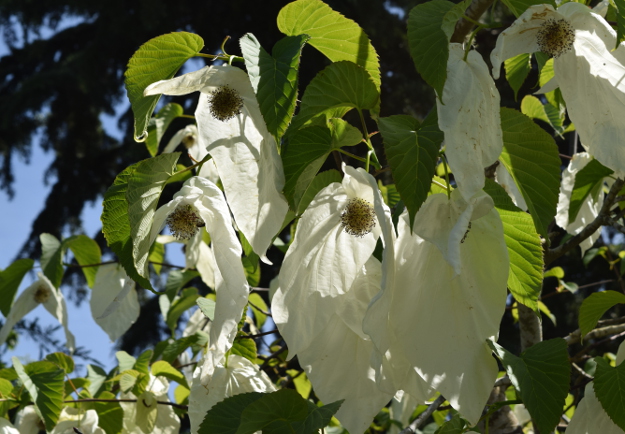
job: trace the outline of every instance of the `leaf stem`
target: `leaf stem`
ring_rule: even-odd
[[[365,158],[361,157],[339,148],[337,151],[346,155],[352,158],[362,162],[368,163],[368,162]]]
[[[443,153],[441,157],[443,161],[443,165],[445,172],[445,179],[447,184],[445,187],[447,191],[448,199],[450,199],[451,195],[450,182],[449,177],[448,166],[447,162],[446,157]]]
[[[365,170],[369,173],[370,163],[372,164],[376,170],[379,170],[381,167],[376,155],[372,144],[370,138],[362,111],[360,108],[357,108],[363,130],[363,135],[364,141],[367,145],[369,149],[367,153],[365,164]]]

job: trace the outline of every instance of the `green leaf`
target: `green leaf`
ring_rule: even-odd
[[[335,169],[331,169],[317,174],[302,195],[297,208],[297,214],[300,215],[303,213],[319,191],[334,182],[340,183],[342,180],[341,174]]]
[[[128,203],[126,199],[126,193],[128,186],[128,182],[136,168],[141,163],[137,163],[125,169],[117,176],[113,184],[105,194],[103,202],[103,212],[101,218],[103,225],[102,230],[108,245],[115,253],[129,277],[145,288],[153,290],[149,280],[140,275],[135,266],[132,253],[133,247],[131,236],[130,224],[128,216]]]
[[[149,365],[152,359],[154,352],[152,349],[146,349],[137,359],[133,366],[134,369],[144,374],[149,374]]]
[[[179,317],[188,309],[195,305],[196,300],[199,296],[197,288],[190,287],[184,289],[178,299],[173,302],[167,313],[166,323],[169,327],[172,334],[173,335],[176,329]]]
[[[204,45],[203,39],[197,35],[185,32],[177,32],[156,37],[143,44],[133,55],[129,61],[125,76],[125,85],[135,118],[134,129],[135,141],[144,141],[149,120],[161,95],[144,97],[143,93],[146,87],[158,81],[172,78],[184,63],[189,59],[197,55]]]
[[[204,315],[208,318],[212,320],[214,319],[215,311],[215,301],[207,298],[200,297],[196,301],[196,303]]]
[[[88,265],[99,264],[101,261],[101,251],[96,241],[85,235],[77,235],[64,240],[63,247],[71,250],[78,264],[82,266],[81,268],[86,279],[89,287],[93,287],[98,268],[98,266],[85,266]]]
[[[621,303],[625,303],[625,295],[621,293],[611,290],[607,290],[607,291],[595,292],[585,299],[580,307],[579,316],[579,325],[582,341],[585,336],[588,333],[596,327],[597,323],[606,311],[615,305]]]
[[[58,368],[54,363],[46,361],[34,362],[24,366],[19,361],[16,357],[12,357],[14,367],[20,379],[28,391],[35,404],[36,410],[43,420],[47,431],[51,431],[55,426],[58,420],[63,405],[64,379],[64,371]]]
[[[146,145],[151,157],[154,157],[158,152],[160,142],[164,134],[172,121],[183,114],[184,110],[182,106],[176,103],[169,103],[160,109],[156,116],[150,119],[147,130]]]
[[[207,413],[198,430],[198,434],[237,434],[242,421],[243,412],[249,405],[265,396],[265,394],[257,392],[237,394],[214,405]]]
[[[275,138],[278,143],[289,125],[295,109],[298,92],[298,71],[301,53],[304,46],[309,39],[308,35],[288,36],[278,41],[274,46],[271,55],[264,50],[254,35],[249,33],[240,38],[240,45],[250,79],[254,88],[261,111],[269,131]]]
[[[464,432],[464,428],[465,424],[457,412],[452,418],[444,423],[436,432],[436,434],[460,434]]]
[[[106,372],[100,367],[96,365],[92,365],[88,364],[87,367],[87,379],[89,380],[89,384],[87,388],[89,392],[92,397],[97,395],[107,378]]]
[[[133,247],[133,255],[135,268],[142,277],[149,279],[147,260],[151,244],[150,235],[154,214],[162,191],[167,180],[174,174],[177,161],[181,153],[161,154],[156,157],[139,162],[129,179],[126,194],[126,199],[128,203],[128,216]]]
[[[264,300],[258,293],[255,292],[250,294],[248,301],[249,303],[255,318],[256,326],[259,329],[261,329],[265,322],[267,315],[259,310],[260,309],[265,312],[270,311]]]
[[[625,399],[625,363],[621,362],[617,367],[611,367],[609,363],[600,356],[594,359],[597,363],[594,380],[594,390],[597,397],[603,408],[613,422],[622,429],[625,430]]]
[[[344,400],[340,400],[318,407],[310,401],[306,401],[309,413],[308,415],[302,424],[294,424],[298,433],[317,433],[324,428],[329,425],[333,416],[340,408]]]
[[[42,270],[44,274],[50,281],[54,287],[58,289],[60,286],[64,272],[64,268],[62,264],[64,250],[60,241],[53,235],[46,233],[42,233],[40,236],[40,241],[42,245],[42,254],[40,260]]]
[[[508,194],[500,185],[487,178],[484,191],[492,197],[496,208],[501,218],[504,230],[504,236],[510,260],[510,271],[507,284],[510,291],[516,300],[532,309],[538,314],[538,307],[537,302],[542,286],[544,261],[541,241],[533,223],[531,216],[515,206]]]
[[[489,340],[488,343],[503,364],[514,386],[518,391],[522,400],[532,417],[540,432],[552,432],[559,422],[568,392],[570,377],[570,367],[565,339],[557,338],[537,343],[524,352],[518,358],[497,344]]]
[[[504,65],[507,80],[514,92],[515,102],[517,99],[518,91],[525,81],[531,69],[531,54],[527,53],[523,53],[504,61]]]
[[[55,364],[58,368],[63,369],[66,374],[70,374],[74,371],[75,365],[73,359],[69,356],[63,353],[59,352],[48,354],[45,358],[45,360],[49,361]]]
[[[162,359],[172,364],[176,358],[184,351],[188,348],[194,345],[203,346],[207,344],[208,340],[208,334],[201,332],[196,332],[198,333],[177,340],[170,344],[166,347],[161,355]]]
[[[612,170],[602,165],[598,160],[592,159],[589,163],[576,174],[574,186],[571,196],[569,210],[569,224],[574,222],[583,204],[591,193],[601,186],[604,178],[613,174]]]
[[[332,139],[330,129],[319,126],[312,126],[300,130],[296,132],[290,137],[288,145],[284,150],[282,154],[282,158],[285,177],[285,182],[284,193],[292,209],[298,209],[299,202],[298,195],[300,199],[325,161],[332,149]]]
[[[289,432],[293,432],[293,424],[303,423],[309,413],[309,409],[307,403],[295,390],[289,389],[283,389],[269,394],[265,394],[262,398],[251,403],[242,411],[242,421],[237,434],[251,434],[259,430],[263,430],[263,434],[275,434]]]
[[[163,266],[161,265],[164,261],[165,255],[165,245],[158,242],[156,242],[151,246],[148,261],[152,266],[157,275],[160,275],[161,270]]]
[[[104,430],[108,434],[120,434],[123,429],[123,410],[118,402],[95,402],[91,404],[98,414],[98,426]],[[104,391],[97,398],[115,400],[116,396],[114,394]]]
[[[352,109],[365,110],[372,110],[378,102],[379,92],[367,71],[355,64],[347,61],[341,61],[330,65],[316,75],[307,87],[304,93],[298,114],[293,118],[293,122],[289,129],[290,133],[312,123],[324,123],[321,121],[333,118],[341,118]]]
[[[187,270],[183,271],[177,270],[173,270],[169,272],[165,288],[165,292],[169,300],[172,301],[177,294],[180,289],[190,281],[194,278],[200,276],[199,272],[192,270]]]
[[[410,52],[416,68],[426,82],[435,89],[439,97],[442,97],[443,89],[447,76],[447,66],[449,54],[449,44],[456,23],[468,6],[470,0],[466,0],[456,4],[446,0],[433,0],[415,6],[410,12],[407,23],[408,29],[408,40]]]
[[[116,351],[116,357],[118,361],[119,371],[122,372],[132,369],[135,365],[137,359],[132,356],[125,351]]]
[[[290,369],[286,371],[292,379],[295,388],[298,392],[304,399],[308,399],[310,392],[312,389],[312,385],[305,372],[294,369]]]
[[[142,374],[135,370],[127,370],[121,374],[119,381],[119,385],[122,392],[127,393],[135,386],[139,379]]]
[[[22,281],[25,274],[32,269],[34,262],[32,259],[18,259],[10,265],[4,270],[0,272],[0,310],[6,318],[8,315],[12,306],[15,295]]]
[[[512,109],[501,108],[501,116],[504,147],[500,157],[500,161],[510,173],[523,196],[528,207],[538,233],[547,238],[547,228],[555,216],[560,184],[560,160],[557,146],[552,137],[522,113]]]
[[[554,0],[501,0],[510,10],[517,18],[530,6],[538,4],[549,4],[556,8],[556,4],[555,4]]]
[[[235,339],[230,353],[238,355],[245,358],[249,360],[253,363],[255,363],[257,355],[257,347],[253,339],[244,337],[246,334],[240,335]]]
[[[625,0],[614,0],[614,4],[616,8],[617,35],[616,42],[614,49],[617,49],[621,43],[625,40]]]
[[[333,10],[326,4],[319,0],[299,0],[287,4],[279,13],[277,20],[279,30],[288,36],[308,35],[311,39],[307,42],[334,62],[349,61],[365,69],[372,80],[379,94],[381,84],[381,76],[378,56],[367,35],[358,24]],[[376,106],[373,111],[377,113],[380,110]],[[379,105],[378,100],[374,104]]]
[[[332,149],[338,149],[344,147],[348,147],[357,145],[363,141],[363,136],[360,130],[352,125],[348,122],[342,119],[336,118],[332,118],[328,120],[328,127],[330,128],[332,140]]]
[[[138,397],[136,405],[136,415],[135,419],[138,428],[145,433],[151,433],[154,429],[158,413],[158,405],[156,397],[152,392],[146,391]]]
[[[185,377],[180,371],[173,367],[166,361],[161,360],[154,363],[151,367],[151,371],[154,376],[162,376],[168,379],[176,382],[188,388],[189,388]]]
[[[409,212],[410,224],[413,225],[415,216],[420,207],[427,198],[433,176],[434,176],[440,145],[443,139],[443,134],[436,125],[436,114],[434,110],[421,126],[413,117],[405,115],[396,115],[385,118],[380,118],[378,123],[384,142],[384,147],[395,183],[400,196]]]
[[[561,135],[563,132],[563,117],[558,109],[549,103],[543,104],[537,97],[530,95],[526,95],[521,102],[521,112],[532,119],[538,119],[550,125],[556,133]]]

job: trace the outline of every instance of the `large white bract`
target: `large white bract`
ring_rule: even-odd
[[[267,393],[277,391],[270,378],[255,364],[243,357],[231,353],[227,359],[227,363],[220,364],[209,376],[201,366],[195,370],[189,398],[189,408],[188,413],[190,421],[192,434],[196,433],[206,414],[214,405],[226,398],[243,393],[254,392]]]
[[[75,339],[73,334],[69,331],[68,326],[67,306],[65,300],[61,291],[56,289],[50,281],[42,272],[37,273],[38,279],[21,293],[19,297],[15,300],[7,317],[0,331],[0,344],[4,343],[15,324],[21,319],[38,306],[42,304],[47,311],[57,319],[64,329],[66,338],[66,345],[69,351],[73,352],[75,348]]]
[[[182,95],[198,91],[201,93],[195,114],[198,127],[198,144],[213,157],[236,223],[257,254],[263,258],[273,238],[280,229],[289,206],[281,192],[284,186],[284,175],[275,140],[268,130],[261,113],[248,75],[239,68],[225,65],[207,67],[175,78],[154,83],[146,88],[144,95],[166,94],[171,95]],[[232,117],[227,118],[215,113],[215,94],[224,90],[235,99],[240,98],[242,103],[237,114],[234,110]]]
[[[462,44],[452,43],[449,47],[449,58],[447,66],[447,78],[443,91],[442,102],[437,98],[438,125],[445,135],[445,154],[459,189],[467,201],[484,187],[485,178],[483,169],[493,164],[502,152],[503,144],[500,115],[500,96],[486,64],[480,54],[472,49],[464,61],[465,54]]]
[[[581,170],[593,159],[587,152],[574,154],[568,167],[563,171],[556,216],[556,223],[570,234],[575,235],[580,232],[597,217],[603,204],[604,198],[602,188],[592,192],[581,206],[575,220],[569,224],[569,211],[572,192],[574,188],[576,175]],[[601,231],[601,226],[597,231],[580,243],[582,256],[594,243],[600,237]]]
[[[541,51],[539,37],[546,27],[559,22],[573,30],[571,35],[565,27],[560,32],[565,46],[554,59],[555,77],[543,87],[542,92],[547,92],[559,86],[567,106],[569,116],[579,134],[582,143],[589,153],[620,176],[625,173],[625,124],[622,120],[625,113],[625,46],[621,43],[616,50],[612,51],[616,45],[616,33],[602,17],[583,4],[569,1],[555,10],[552,6],[543,4],[531,6],[507,29],[499,35],[496,46],[491,55],[494,77],[499,78],[501,65],[505,60],[520,54]],[[554,30],[554,38],[559,34]],[[550,48],[555,42],[546,45]]]
[[[371,304],[365,318],[364,329],[371,336],[379,355],[389,354],[390,366],[379,363],[379,380],[391,377],[394,389],[400,389],[421,401],[430,398],[432,388],[440,392],[461,415],[473,424],[478,421],[498,372],[497,365],[485,340],[497,335],[501,318],[504,312],[507,292],[506,287],[509,265],[502,224],[490,198],[482,192],[468,205],[456,189],[449,200],[445,194],[430,195],[416,216],[415,233],[410,233],[407,212],[400,217],[396,241],[391,227],[384,232],[386,248],[384,261],[382,291]]]
[[[123,432],[129,434],[178,434],[180,427],[180,419],[175,413],[173,407],[169,405],[158,404],[157,401],[169,402],[168,392],[169,383],[166,379],[149,374],[149,381],[146,390],[141,396],[137,397],[131,392],[121,394],[121,399],[136,399],[137,402],[119,402],[124,412],[123,421]],[[145,414],[151,414],[147,418]]]
[[[171,201],[158,209],[155,213],[150,238],[152,244],[166,224],[168,217],[181,207],[189,207],[190,213],[195,213],[211,237],[211,243],[216,265],[214,273],[216,291],[217,295],[215,313],[210,333],[210,341],[205,369],[211,373],[232,345],[237,332],[237,327],[248,298],[249,288],[241,260],[242,249],[233,227],[232,219],[224,196],[220,189],[209,180],[199,177],[193,177],[185,181],[180,191],[176,193]]]

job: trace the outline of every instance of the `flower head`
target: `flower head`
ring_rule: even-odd
[[[491,56],[494,77],[499,78],[501,65],[505,60],[523,53],[542,51],[553,56],[555,77],[542,88],[540,92],[547,92],[559,87],[566,104],[569,117],[574,124],[584,146],[590,154],[619,175],[625,174],[625,147],[619,145],[625,142],[625,124],[622,120],[625,112],[625,46],[622,42],[613,52],[616,42],[616,33],[605,19],[583,4],[568,1],[556,10],[550,5],[543,4],[530,6],[510,27],[500,34]]]
[[[374,210],[372,204],[361,198],[356,197],[349,200],[341,214],[341,225],[345,232],[358,237],[362,237],[372,231],[376,223],[376,215]]]
[[[182,95],[200,90],[201,94],[195,114],[197,122],[199,151],[195,154],[202,158],[208,152],[213,158],[215,164],[236,223],[257,254],[266,260],[265,253],[280,228],[289,206],[281,192],[284,186],[284,175],[275,140],[268,130],[263,118],[248,75],[239,68],[225,65],[206,67],[200,70],[171,79],[151,84],[145,91],[145,95],[163,94]]]
[[[41,273],[38,273],[38,280],[23,291],[15,301],[3,326],[0,330],[0,344],[4,343],[13,327],[16,323],[31,311],[41,304],[49,312],[60,322],[65,331],[67,348],[72,352],[75,347],[75,340],[73,334],[69,331],[68,326],[67,307],[62,293],[53,286],[49,279]]]

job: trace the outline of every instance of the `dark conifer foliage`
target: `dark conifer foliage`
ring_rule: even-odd
[[[64,228],[80,232],[80,215],[85,203],[99,200],[118,173],[134,161],[149,157],[144,145],[132,141],[132,115],[129,109],[122,115],[119,126],[125,133],[123,143],[108,135],[102,127],[100,116],[128,106],[123,85],[123,74],[128,61],[137,48],[151,38],[174,31],[192,31],[202,36],[207,44],[203,52],[216,53],[224,37],[229,34],[232,38],[226,47],[230,53],[239,53],[237,39],[247,32],[253,32],[268,51],[281,36],[275,23],[278,12],[289,1],[273,0],[258,2],[246,0],[218,1],[149,1],[10,0],[0,3],[0,23],[5,41],[11,52],[0,60],[0,188],[10,195],[14,194],[12,163],[18,155],[28,157],[32,151],[35,136],[40,136],[43,149],[54,153],[55,159],[45,174],[54,183],[43,210],[34,223],[29,240],[21,249],[20,256],[36,257],[39,253],[38,234],[48,232],[58,236]],[[433,93],[424,88],[409,58],[405,34],[405,17],[389,12],[390,3],[377,0],[337,0],[328,2],[334,9],[355,20],[367,31],[379,53],[394,53],[381,56],[384,79],[382,101],[383,115],[406,112],[421,115],[433,105]],[[300,89],[328,62],[310,46],[304,52]],[[407,12],[416,2],[403,0],[391,4]],[[194,96],[178,99],[192,114]]]

